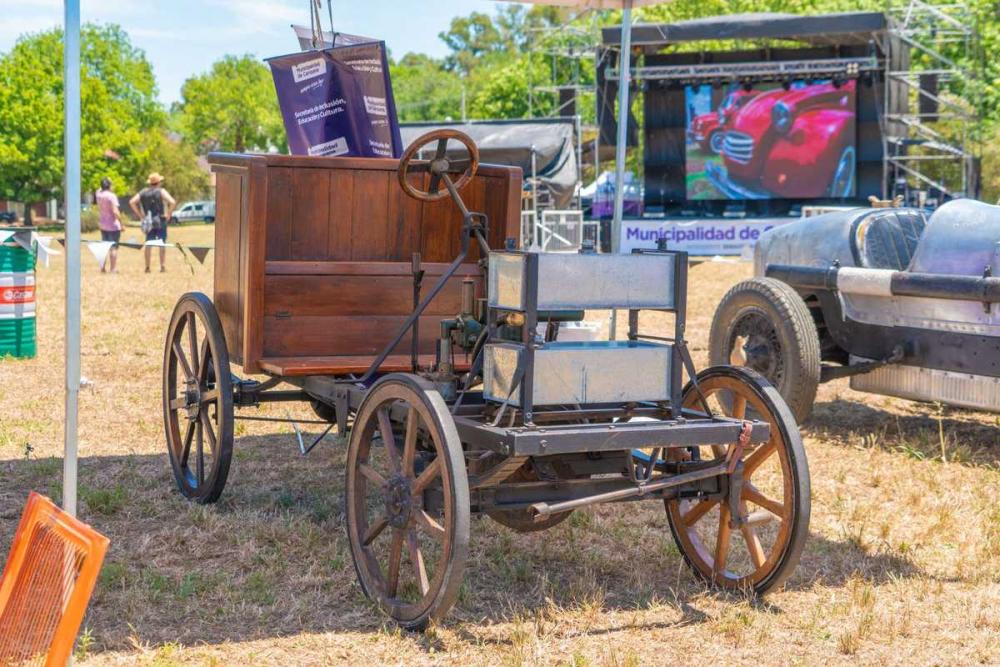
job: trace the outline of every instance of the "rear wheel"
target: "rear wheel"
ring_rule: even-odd
[[[220,320],[209,298],[202,293],[188,293],[181,298],[175,308],[168,331],[164,353],[163,408],[168,453],[178,488],[185,497],[199,503],[213,503],[219,498],[225,486],[232,456],[234,415],[231,378],[227,348]]]
[[[698,385],[713,412],[733,418],[766,421],[770,426],[770,438],[744,456],[743,486],[739,502],[741,518],[735,528],[731,522],[730,504],[727,498],[665,500],[669,523],[675,540],[688,565],[703,579],[722,588],[763,594],[781,585],[796,568],[808,533],[810,510],[810,483],[806,455],[796,423],[778,392],[758,374],[745,368],[713,367],[698,374]],[[697,447],[699,459],[721,461],[727,456],[729,446]],[[702,410],[700,398],[692,383],[685,389],[683,402],[686,408]]]
[[[783,396],[797,421],[803,422],[811,411],[819,383],[821,362],[819,336],[810,312],[802,298],[788,284],[769,278],[756,278],[738,283],[725,296],[716,311],[710,331],[710,362],[713,366],[722,365],[745,366],[764,376]]]
[[[352,556],[363,591],[374,600],[402,627],[422,630],[430,620],[444,617],[458,596],[468,552],[470,525],[470,501],[465,459],[455,424],[440,394],[427,381],[411,375],[395,374],[383,378],[370,389],[356,416],[349,443],[346,476],[346,518]]]

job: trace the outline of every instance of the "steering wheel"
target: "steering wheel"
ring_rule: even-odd
[[[467,135],[457,130],[441,129],[422,135],[412,143],[401,158],[398,170],[398,178],[400,186],[410,196],[421,201],[434,202],[448,197],[450,193],[449,188],[441,189],[442,180],[452,184],[456,192],[466,186],[476,174],[479,164],[479,151],[472,139]],[[447,158],[449,140],[456,140],[468,150],[469,157],[459,160]],[[431,173],[428,189],[424,191],[414,186],[407,177],[414,173]],[[423,148],[437,141],[437,149],[431,160],[416,160]],[[458,181],[453,181],[450,175],[459,174]]]

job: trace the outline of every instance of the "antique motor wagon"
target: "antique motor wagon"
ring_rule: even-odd
[[[762,235],[755,251],[755,278],[738,284],[725,296],[716,313],[711,330],[710,353],[712,362],[745,365],[765,375],[781,392],[800,421],[809,416],[819,383],[846,376],[855,390],[1000,412],[1000,208],[972,200],[956,200],[939,207],[928,220],[922,211],[911,209],[859,209],[829,213],[775,228]]]
[[[199,503],[216,501],[226,482],[233,446],[234,411],[272,401],[310,401],[318,414],[348,435],[344,510],[351,551],[362,588],[404,627],[418,628],[446,613],[458,595],[469,547],[470,515],[483,514],[517,532],[550,528],[587,505],[647,498],[663,502],[674,538],[695,573],[722,587],[762,593],[784,582],[797,563],[808,529],[810,492],[806,459],[796,425],[776,390],[751,370],[721,367],[695,374],[684,343],[687,262],[683,253],[652,252],[623,256],[527,253],[516,250],[522,175],[516,168],[479,165],[477,147],[461,133],[438,130],[417,140],[400,160],[214,154],[209,158],[218,175],[214,301],[201,294],[185,294],[174,310],[165,345],[163,406],[170,461],[181,493]],[[629,340],[585,343],[558,340],[558,322],[581,319],[585,308],[629,310]],[[673,314],[671,335],[646,335],[640,329],[640,309]],[[264,379],[242,379],[233,374],[230,363]],[[432,160],[414,159],[425,146]]]

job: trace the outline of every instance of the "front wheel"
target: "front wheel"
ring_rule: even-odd
[[[713,153],[718,154],[722,154],[725,136],[723,130],[717,130],[710,135],[710,148]]]
[[[829,196],[837,198],[845,198],[854,195],[854,183],[857,161],[855,148],[852,146],[847,146],[842,151],[839,157],[829,188]]]
[[[222,327],[216,311],[209,298],[202,293],[189,293],[181,297],[174,310],[168,330],[164,353],[163,402],[164,419],[169,458],[178,488],[187,499],[204,504],[216,502],[225,487],[231,460],[234,435],[233,397],[228,353]]]
[[[820,380],[821,361],[819,336],[809,308],[795,290],[783,282],[769,278],[754,278],[735,285],[724,297],[717,309],[710,330],[709,351],[711,365],[746,366],[764,376],[782,395],[799,423],[803,422],[811,411]]]
[[[395,622],[408,629],[422,630],[429,621],[443,618],[457,599],[468,554],[470,526],[470,495],[462,445],[453,419],[441,395],[427,381],[412,375],[396,374],[384,377],[370,389],[358,411],[349,439],[346,476],[346,524],[355,568],[364,593],[377,602]]]
[[[672,534],[686,562],[703,580],[725,589],[763,594],[781,585],[796,568],[808,533],[810,514],[810,482],[806,455],[795,420],[776,389],[757,373],[745,368],[724,366],[708,368],[697,375],[697,385],[714,413],[732,418],[764,421],[770,425],[770,438],[744,457],[743,484],[739,502],[740,517],[734,529],[728,498],[666,500],[665,505]],[[728,454],[728,446],[697,447],[700,460],[722,462]],[[701,411],[701,398],[693,383],[689,383],[683,394],[683,407]]]

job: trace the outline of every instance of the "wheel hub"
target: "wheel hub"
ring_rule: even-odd
[[[432,173],[437,173],[439,174],[447,172],[450,167],[450,161],[445,158],[440,158],[432,161],[430,167]]]
[[[398,475],[389,479],[383,490],[384,501],[389,524],[395,528],[405,528],[408,524],[413,510],[412,492],[410,480],[402,475]]]
[[[201,400],[201,391],[197,384],[192,382],[187,382],[184,392],[185,405],[185,409],[188,419],[192,421],[197,420],[200,414]]]

